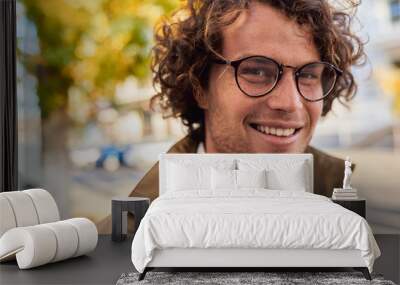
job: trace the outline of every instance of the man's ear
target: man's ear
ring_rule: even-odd
[[[198,92],[195,92],[194,97],[199,107],[203,109],[207,110],[209,105],[208,98],[209,95],[207,90],[202,90]]]

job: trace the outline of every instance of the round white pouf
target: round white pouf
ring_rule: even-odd
[[[0,237],[6,232],[10,229],[14,228],[17,226],[13,210],[10,203],[7,198],[3,197],[0,193]]]
[[[26,227],[19,227],[8,230],[0,239],[0,261],[10,260],[16,257],[18,265],[20,269],[26,269],[82,255],[94,250],[97,244],[98,238],[97,228],[93,222],[85,218],[75,218],[73,219]]]
[[[57,247],[56,253],[54,257],[50,262],[55,262],[73,257],[78,247],[78,240],[79,240],[77,232],[72,225],[63,221],[59,221],[57,222],[44,224],[41,226],[51,229],[54,233],[56,235]]]
[[[29,195],[20,191],[15,191],[11,192],[6,192],[0,193],[0,195],[4,197],[9,201],[14,213],[17,227],[22,227],[35,225],[39,223],[38,216],[37,212],[32,200]]]
[[[13,228],[6,232],[0,239],[0,260],[7,257],[7,256],[16,254],[17,263],[20,269],[27,269],[45,264],[51,262],[56,254],[57,244],[56,236],[52,230],[46,227],[39,225],[34,226]]]
[[[51,194],[47,191],[43,189],[29,189],[21,192],[28,194],[32,200],[36,209],[39,221],[39,224],[41,224],[59,221],[60,219],[59,211],[56,203],[54,199]]]
[[[78,248],[74,256],[74,257],[82,255],[94,250],[97,245],[98,239],[98,233],[95,224],[91,221],[85,218],[72,218],[74,219],[65,220],[64,222],[68,223],[74,226],[77,231],[79,239]]]

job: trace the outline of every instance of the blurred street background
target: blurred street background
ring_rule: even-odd
[[[179,0],[21,0],[17,1],[18,73],[19,189],[40,187],[52,192],[58,204],[63,218],[85,216],[96,222],[110,213],[112,196],[127,196],[147,170],[154,164],[158,156],[184,135],[185,130],[177,119],[166,119],[149,108],[149,100],[155,92],[151,84],[150,53],[153,42],[153,28],[163,15],[170,15],[180,4]],[[400,0],[363,0],[358,9],[353,27],[366,43],[367,65],[354,70],[359,86],[357,95],[347,108],[336,102],[331,113],[319,123],[312,145],[342,157],[350,155],[357,166],[354,175],[354,182],[362,196],[367,198],[367,216],[376,232],[400,232]]]

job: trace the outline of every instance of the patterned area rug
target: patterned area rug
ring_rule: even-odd
[[[155,284],[159,285],[168,284],[177,285],[196,284],[231,285],[235,284],[239,285],[248,284],[285,285],[310,284],[339,285],[353,284],[396,285],[392,281],[384,280],[382,276],[372,274],[373,281],[367,281],[360,272],[280,272],[190,272],[155,272],[149,271],[144,280],[138,281],[139,273],[134,273],[122,274],[116,285],[136,285]]]

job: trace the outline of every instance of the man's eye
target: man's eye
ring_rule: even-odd
[[[267,74],[265,70],[257,68],[244,68],[246,69],[242,69],[242,74],[249,75],[262,76],[266,76]]]
[[[257,68],[245,67],[247,68],[242,68],[239,73],[239,76],[249,82],[254,83],[269,83],[275,81],[276,74],[272,71],[264,68]]]
[[[300,73],[299,76],[300,79],[313,80],[319,79],[319,76],[317,74],[311,73]]]

